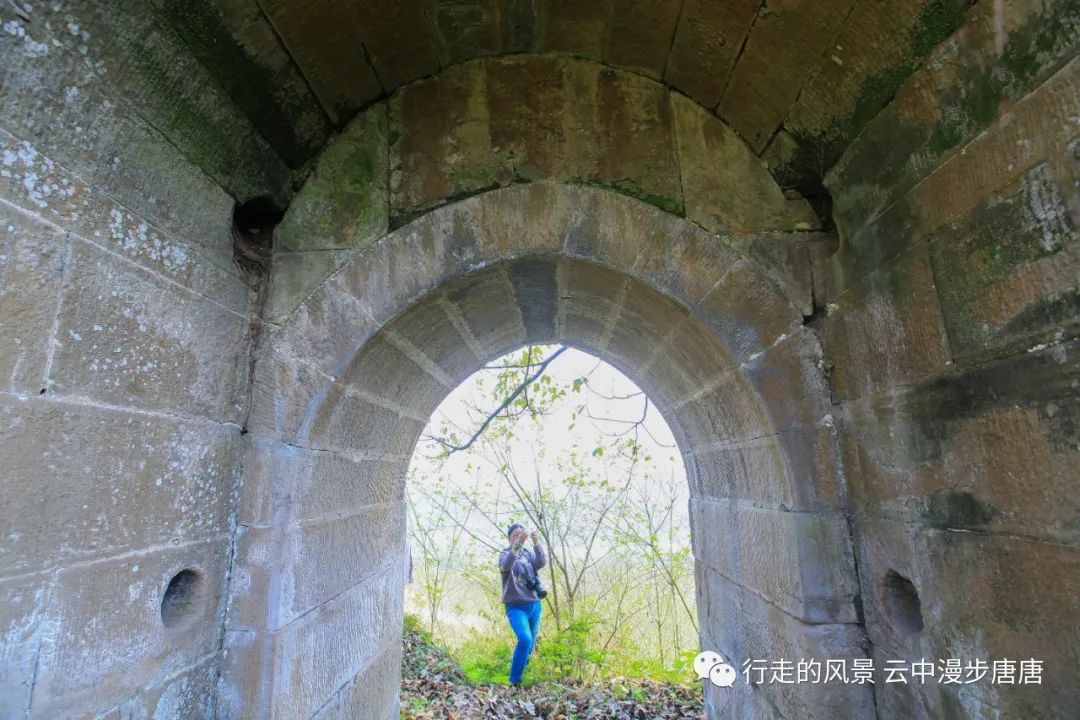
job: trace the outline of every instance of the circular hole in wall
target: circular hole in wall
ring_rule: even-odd
[[[907,578],[890,569],[886,574],[882,583],[882,598],[891,626],[896,630],[904,634],[912,634],[920,632],[924,626],[920,600],[917,590],[912,582]]]
[[[161,619],[167,629],[181,627],[197,615],[201,606],[204,593],[204,579],[196,570],[184,569],[173,576],[165,590],[161,604]]]

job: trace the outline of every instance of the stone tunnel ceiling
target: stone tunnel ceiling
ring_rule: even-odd
[[[557,53],[586,58],[662,81],[729,123],[759,155],[766,158],[780,182],[812,192],[857,132],[891,99],[903,81],[963,20],[971,0],[813,0],[653,0],[386,0],[355,2],[348,0],[219,0],[193,4],[184,0],[157,0],[156,7],[287,163],[296,168],[317,153],[333,129],[342,127],[358,111],[411,82],[477,57],[523,53]]]

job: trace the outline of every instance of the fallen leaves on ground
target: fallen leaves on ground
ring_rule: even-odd
[[[467,720],[482,719],[507,720],[700,720],[704,717],[701,689],[695,686],[686,687],[650,680],[613,679],[595,683],[545,683],[523,688],[512,688],[501,685],[470,685],[455,662],[442,650],[409,633],[405,637],[401,699],[401,719],[406,720]]]

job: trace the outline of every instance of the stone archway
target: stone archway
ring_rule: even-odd
[[[678,439],[690,481],[692,526],[703,646],[736,657],[856,657],[866,650],[855,606],[858,587],[842,497],[829,400],[819,344],[797,308],[757,265],[699,227],[638,201],[603,190],[537,183],[492,192],[434,210],[363,250],[315,289],[272,335],[257,363],[227,639],[230,659],[223,683],[223,709],[260,708],[267,717],[353,716],[389,717],[396,712],[404,534],[403,478],[415,439],[443,396],[486,361],[525,343],[557,341],[586,349],[621,369],[654,399]],[[748,712],[752,706],[797,711],[807,717],[867,717],[873,701],[866,687],[800,689],[797,697],[772,687],[709,692],[710,718],[726,707]]]

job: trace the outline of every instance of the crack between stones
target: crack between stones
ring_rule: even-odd
[[[287,447],[305,452],[324,453],[341,456],[354,462],[369,462],[390,464],[404,462],[409,459],[404,456],[393,455],[384,453],[379,453],[372,457],[361,455],[349,450],[343,450],[328,448],[320,448],[305,446],[263,436],[255,435],[256,438],[266,440]]]
[[[294,617],[285,624],[275,629],[265,628],[261,631],[271,634],[276,634],[295,626],[300,626],[310,617],[329,606],[334,604],[337,600],[359,587],[366,584],[393,569],[397,561],[393,560],[380,565],[374,570],[363,576],[356,582],[330,597],[323,600],[313,607]]]
[[[715,105],[712,109],[713,114],[719,117],[718,111],[729,88],[732,78],[745,51],[750,38],[763,10],[767,7],[767,0],[761,0],[750,24],[742,39],[739,49],[732,63],[725,79],[724,86]]]
[[[727,441],[722,441],[715,443],[706,443],[680,453],[684,457],[697,457],[704,453],[728,450],[748,449],[754,443],[775,438],[778,439],[793,433],[805,430],[819,428],[819,423],[809,422],[799,422],[775,432]],[[822,420],[820,424],[826,427],[831,427]]]
[[[397,643],[392,636],[384,645],[380,646],[373,651],[368,663],[354,676],[345,682],[339,687],[331,693],[329,698],[312,714],[312,718],[316,718],[325,709],[329,707],[332,703],[341,699],[341,695],[345,689],[355,682],[357,677],[370,669],[375,662],[384,655],[395,650]]]
[[[293,54],[273,21],[266,12],[263,6],[263,0],[254,0],[259,13],[266,22],[278,45],[288,58],[290,63],[303,80],[305,85],[318,105],[320,112],[332,128],[335,124],[333,118],[326,107],[324,107],[319,95],[315,90],[303,68]]]
[[[218,420],[208,417],[198,417],[169,412],[101,402],[93,400],[86,396],[72,395],[58,395],[50,394],[46,397],[42,397],[38,394],[27,395],[15,392],[0,391],[0,399],[5,398],[16,401],[28,403],[32,405],[36,403],[67,405],[80,408],[97,409],[142,416],[165,419],[176,422],[224,427],[237,430],[244,429],[237,422],[229,420]]]
[[[39,673],[45,640],[45,630],[43,629],[36,648],[34,664],[31,675],[31,680],[25,708],[25,717],[31,717],[31,711],[33,707],[33,700]],[[53,570],[48,583],[47,598],[44,604],[43,615],[48,618],[51,607],[56,582],[59,574],[59,570]],[[32,573],[28,576],[31,576],[38,573]],[[5,581],[11,579],[5,577]]]
[[[445,294],[440,292],[436,300],[451,323],[457,331],[463,342],[469,349],[478,362],[484,363],[484,357],[488,354],[473,333],[457,305],[447,298]]]
[[[374,76],[381,89],[381,98],[385,98],[392,94],[381,77],[372,59],[365,42],[360,42],[360,48],[365,61],[371,69]],[[342,127],[349,122],[350,118],[342,123]],[[352,116],[356,117],[362,109]],[[440,64],[439,73],[443,69]]]
[[[671,54],[672,54],[679,28],[682,22],[686,3],[686,0],[681,0],[676,19],[669,42],[668,49],[665,56],[664,65],[660,74],[660,81],[670,89],[671,86],[666,82],[668,68]]]
[[[819,60],[819,66],[813,69],[808,75],[805,81],[800,86],[795,98],[788,108],[769,141],[763,148],[763,155],[781,130],[785,129],[787,121],[792,111],[799,103],[804,92],[817,77],[820,70],[820,64],[824,64],[831,50],[835,45],[842,32],[846,29],[851,18],[865,0],[855,0],[841,22],[837,24],[836,29]]]
[[[167,551],[186,548],[228,539],[227,533],[205,535],[197,538],[184,541],[162,543],[136,548],[113,554],[109,554],[79,558],[74,559],[60,567],[52,569],[36,570],[0,578],[5,582],[22,580],[47,573],[51,573],[53,578],[50,582],[50,589],[59,572],[79,568],[85,568],[102,563],[141,557]]]
[[[73,235],[69,232],[65,234],[65,242],[63,268],[56,298],[56,308],[50,328],[48,339],[48,345],[40,392],[43,396],[51,387],[50,375],[56,350],[60,343],[58,339],[59,329],[64,297],[70,280],[72,260]]]
[[[757,590],[746,585],[731,577],[719,569],[694,555],[696,561],[700,562],[710,570],[737,587],[753,596],[762,602],[774,608],[802,625],[811,626],[858,626],[858,622],[826,621],[818,621],[803,619],[782,607],[772,600],[760,594]]]

